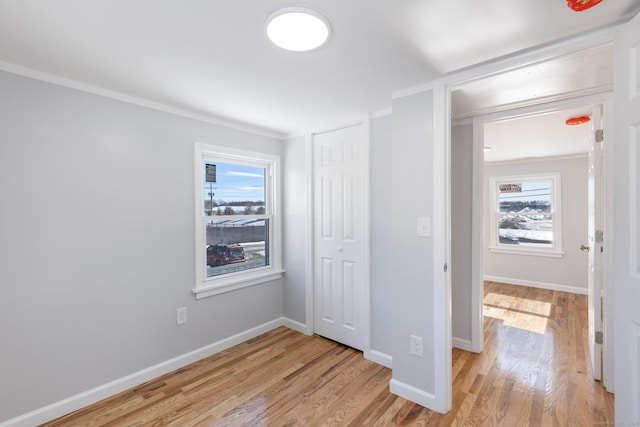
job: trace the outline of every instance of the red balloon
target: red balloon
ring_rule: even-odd
[[[568,7],[577,12],[586,10],[596,5],[602,1],[603,0],[567,0]]]
[[[570,118],[565,121],[566,125],[577,125],[586,123],[590,121],[590,116],[579,116],[581,117],[576,117]]]

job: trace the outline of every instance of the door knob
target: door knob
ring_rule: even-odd
[[[589,246],[586,246],[583,244],[582,243],[579,249],[582,251],[586,251],[585,250],[589,251],[590,247],[589,249]]]
[[[343,252],[343,247],[339,246],[337,248],[338,253],[339,252]]]

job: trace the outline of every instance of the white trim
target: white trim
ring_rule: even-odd
[[[270,331],[285,324],[285,318],[279,318],[223,339],[216,342],[149,367],[129,375],[117,379],[62,400],[0,423],[0,427],[30,427],[47,422],[69,413],[87,406],[161,376],[220,352]]]
[[[371,301],[371,294],[370,259],[371,255],[370,244],[371,239],[370,222],[371,203],[370,190],[370,120],[368,115],[362,119],[363,157],[363,203],[364,209],[363,228],[364,264],[363,315],[362,323],[363,327],[363,353],[365,358],[370,358],[371,347],[371,315],[370,311]]]
[[[603,384],[610,393],[615,393],[614,372],[614,319],[615,315],[614,302],[613,271],[613,263],[608,254],[612,253],[614,246],[613,215],[613,175],[614,169],[613,156],[614,132],[613,105],[613,94],[607,94],[604,104],[603,126],[605,130],[602,149],[604,158],[603,163],[603,197],[602,201],[603,211],[602,224],[605,238],[603,243],[606,248],[603,261],[603,275],[602,288],[604,292],[604,331]]]
[[[286,317],[283,320],[283,325],[288,328],[306,335],[312,335],[312,331],[306,325],[302,323]]]
[[[472,342],[473,341],[454,337],[452,339],[452,347],[471,352],[480,353],[480,351],[475,351],[472,344]]]
[[[374,119],[387,116],[392,115],[392,109],[390,106],[389,108],[373,112],[369,114],[369,119]]]
[[[588,295],[588,289],[582,287],[567,285],[549,283],[510,278],[501,277],[485,275],[483,280],[488,281],[516,285],[524,286],[548,290],[566,292],[584,295]]]
[[[315,135],[331,132],[338,130],[357,126],[362,125],[367,126],[369,119],[368,113],[367,115],[362,115],[352,118],[343,120],[339,120],[334,122],[319,126],[313,128],[309,133],[311,136]]]
[[[367,356],[365,354],[365,358],[388,368],[392,370],[392,356],[386,353],[375,350],[370,350]]]
[[[454,126],[468,125],[473,124],[475,117],[467,117],[469,118],[457,119],[452,118],[451,121],[451,125]]]
[[[408,400],[419,404],[428,408],[435,408],[441,399],[436,399],[436,395],[391,378],[389,386],[390,392]],[[445,413],[448,411],[437,411],[440,412]]]
[[[533,248],[527,248],[514,246],[513,248],[506,246],[497,247],[492,245],[488,247],[489,252],[497,253],[517,255],[532,256],[547,257],[556,258],[562,258],[566,253],[563,251],[557,251],[550,249],[545,251],[541,249],[537,250]]]
[[[306,314],[306,324],[312,334],[315,330],[314,323],[314,260],[315,253],[314,248],[314,226],[313,222],[314,212],[314,197],[313,188],[314,180],[313,153],[313,134],[309,133],[305,139],[305,147],[306,151],[305,155],[306,171],[307,202],[306,229],[307,246],[306,251],[306,271],[305,284],[306,298],[305,302]]]
[[[217,282],[213,285],[209,286],[205,285],[192,289],[192,293],[195,295],[196,299],[200,299],[233,291],[247,287],[253,286],[279,279],[283,276],[284,270],[274,270],[268,267],[265,272],[261,271],[263,269],[248,270],[232,277],[224,277],[223,283]]]
[[[640,138],[640,131],[637,124],[629,127],[629,134],[625,139],[628,145],[628,151],[629,155],[628,162],[629,207],[630,228],[629,251],[629,274],[631,278],[640,279],[640,264],[638,260],[640,245],[638,234],[639,231],[637,223],[638,213],[638,183],[640,172],[637,165],[638,159],[638,149],[637,145]]]
[[[525,164],[535,162],[541,162],[556,161],[588,158],[589,155],[587,151],[583,153],[580,153],[564,155],[553,156],[537,157],[531,157],[524,159],[518,159],[498,161],[487,161],[483,163],[486,165],[502,165],[521,164]]]
[[[289,139],[299,137],[307,137],[311,135],[319,134],[355,126],[363,122],[362,115],[342,120],[339,120],[310,127],[311,130],[303,133],[294,133],[286,135],[285,139]],[[390,114],[390,109],[388,109],[379,111],[380,116]],[[367,118],[371,118],[371,115],[377,115],[378,113],[374,112],[366,115]]]
[[[452,349],[451,308],[451,275],[449,267],[445,270],[444,266],[451,263],[451,200],[450,153],[451,145],[450,140],[451,134],[450,113],[451,107],[450,94],[445,86],[439,82],[435,82],[433,88],[433,103],[432,107],[434,124],[433,129],[433,157],[432,161],[433,173],[433,251],[434,320],[433,324],[434,356],[434,399],[428,407],[442,413],[448,412],[452,406]],[[434,125],[438,123],[446,123],[445,127]],[[445,201],[440,205],[438,201]]]
[[[610,84],[597,87],[555,95],[537,98],[529,100],[521,101],[490,108],[484,108],[455,116],[456,121],[474,117],[481,115],[511,111],[517,109],[542,105],[540,104],[551,103],[565,100],[568,98],[575,98],[586,97],[611,92],[614,86]]]
[[[429,91],[433,90],[435,86],[435,81],[430,82],[426,83],[393,92],[392,95],[392,100],[393,100],[410,96]]]
[[[159,111],[231,129],[282,140],[287,136],[283,133],[269,130],[228,119],[214,117],[202,114],[195,113],[187,110],[129,95],[94,85],[62,77],[25,67],[2,61],[0,61],[0,70],[26,77],[69,88],[92,94]]]

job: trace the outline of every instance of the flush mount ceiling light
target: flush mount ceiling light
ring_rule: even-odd
[[[266,32],[269,39],[276,45],[284,49],[292,51],[307,51],[315,49],[321,46],[327,41],[330,31],[330,25],[326,18],[317,12],[311,9],[298,7],[291,7],[279,10],[270,15],[267,19],[266,24]]]

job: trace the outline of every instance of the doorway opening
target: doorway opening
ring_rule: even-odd
[[[543,155],[540,151],[554,139],[548,136],[534,135],[525,125],[526,121],[554,119],[563,126],[567,118],[579,115],[590,115],[593,119],[586,134],[593,133],[591,124],[611,121],[610,113],[612,74],[612,55],[610,46],[602,46],[555,60],[481,79],[451,88],[452,116],[451,141],[451,202],[452,318],[453,346],[473,352],[482,352],[484,341],[484,277],[494,282],[509,282],[536,288],[545,288],[539,285],[565,285],[547,288],[552,291],[566,291],[589,295],[589,344],[592,355],[600,354],[600,346],[592,346],[597,331],[606,331],[596,316],[604,311],[604,316],[611,316],[604,309],[599,286],[606,288],[602,278],[595,286],[589,278],[595,268],[600,270],[600,277],[604,277],[602,257],[595,267],[591,256],[602,249],[602,227],[605,210],[603,180],[593,189],[594,181],[588,177],[595,159],[602,173],[603,154],[592,152],[586,137],[582,149]],[[582,184],[583,223],[587,223],[592,207],[583,199],[593,197],[592,190],[600,192],[595,204],[599,210],[600,220],[589,237],[584,231],[577,242],[566,234],[560,242],[565,244],[559,258],[538,256],[540,265],[521,268],[512,260],[525,257],[504,246],[509,237],[518,241],[521,250],[535,252],[535,241],[552,221],[551,215],[545,215],[542,208],[537,223],[534,213],[514,211],[512,232],[499,225],[500,209],[491,214],[484,208],[490,204],[489,175],[516,179],[512,184],[518,184],[522,175],[532,175],[537,172],[550,173],[552,169],[561,170],[566,167],[581,168]],[[590,60],[596,57],[605,58],[598,72],[600,83],[579,87],[569,85],[554,95],[526,98],[531,87],[541,88],[539,69],[550,69],[558,65]],[[555,280],[549,278],[551,264],[569,258],[582,261],[582,278]],[[578,204],[572,188],[577,184],[564,182],[569,174],[560,172],[563,191],[567,193],[558,206],[564,211],[565,223],[576,216],[566,212]],[[515,129],[506,139],[510,144],[510,150],[516,148],[521,151],[520,158],[502,150],[485,132],[501,132],[510,126]],[[605,356],[603,364],[595,363],[592,368],[597,379],[612,378],[612,365]],[[544,275],[531,279],[517,275],[513,272],[528,269]],[[487,261],[505,268],[502,273],[484,272]],[[515,93],[501,89],[521,87],[520,99],[511,98],[504,104],[499,103]],[[495,222],[495,239],[492,246],[489,214]],[[485,155],[489,161],[487,167],[495,170],[486,173],[484,161]],[[534,170],[526,168],[536,163],[545,167]],[[463,234],[456,245],[456,232]],[[456,145],[458,139],[465,141],[462,146]],[[599,243],[595,231],[601,232]],[[589,261],[585,264],[587,246]],[[536,230],[526,230],[533,227],[543,227]]]
[[[473,352],[481,352],[485,365],[496,361],[513,371],[513,381],[525,388],[527,370],[535,370],[548,379],[557,373],[553,359],[537,359],[533,354],[548,354],[550,345],[557,356],[572,358],[558,336],[573,337],[576,349],[585,350],[577,357],[585,360],[584,371],[590,379],[602,380],[601,346],[591,346],[593,335],[586,337],[580,332],[582,326],[591,331],[602,330],[602,261],[594,263],[594,257],[601,256],[602,242],[593,237],[603,222],[603,196],[601,143],[595,143],[594,135],[602,124],[601,117],[607,102],[607,96],[596,96],[478,117],[471,121],[453,124],[451,142],[452,218],[452,346]],[[470,367],[466,374],[477,379],[476,387],[481,388],[496,372],[482,373],[473,363],[474,355],[465,360],[455,348],[453,354],[453,394],[466,390],[456,365]],[[467,253],[478,270],[461,279],[457,262]],[[591,396],[595,405],[612,405],[613,396],[596,385],[597,393]],[[591,116],[591,124],[570,128],[564,123],[569,117]],[[555,328],[574,321],[581,326],[572,332]],[[470,235],[479,241],[480,252],[467,245]],[[461,313],[466,299],[467,313]],[[563,386],[556,380],[561,395]],[[483,394],[470,386],[468,390]],[[582,370],[575,365],[569,370]],[[532,145],[537,155],[531,155]],[[471,282],[478,287],[469,289]]]

